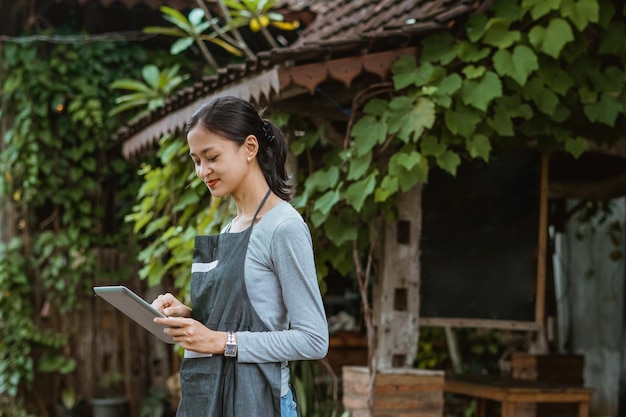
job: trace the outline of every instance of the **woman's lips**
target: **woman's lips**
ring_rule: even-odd
[[[212,187],[216,185],[218,181],[217,179],[212,179],[214,180],[210,180],[205,183],[210,187]]]

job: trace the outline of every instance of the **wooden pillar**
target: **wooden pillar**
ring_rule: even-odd
[[[380,273],[373,287],[373,321],[375,332],[375,365],[377,370],[395,368],[410,368],[416,358],[419,334],[419,291],[420,277],[419,246],[421,230],[421,184],[404,193],[400,193],[397,198],[398,219],[384,225],[381,252]]]

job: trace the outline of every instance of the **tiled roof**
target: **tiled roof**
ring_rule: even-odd
[[[124,151],[126,156],[136,153],[149,142],[155,142],[162,133],[181,127],[178,119],[175,126],[165,121],[171,113],[218,92],[243,82],[276,68],[290,68],[342,58],[362,56],[396,50],[415,45],[421,36],[436,30],[449,29],[457,19],[473,12],[481,5],[492,0],[347,0],[321,1],[309,0],[309,4],[314,2],[319,14],[313,23],[302,31],[298,40],[290,46],[257,53],[255,59],[242,64],[228,66],[219,70],[216,75],[206,77],[168,99],[164,106],[129,124],[117,132],[113,139],[120,141],[132,139],[136,143]],[[148,137],[136,138],[137,134],[148,127],[153,127]],[[316,82],[322,83],[331,74],[322,74]],[[278,91],[261,91],[269,99],[268,94]],[[312,81],[303,86],[311,90]],[[259,98],[251,96],[246,98]]]
[[[371,39],[389,35],[406,34],[444,28],[453,20],[473,9],[477,2],[468,0],[389,0],[367,1],[336,0],[326,2],[326,8],[321,10],[320,23],[312,25],[303,32],[296,45],[317,44],[339,41]]]

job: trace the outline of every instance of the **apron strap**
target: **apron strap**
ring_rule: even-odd
[[[268,190],[265,195],[253,217],[252,221],[251,226],[254,226],[256,219],[257,216],[269,197],[271,193],[271,189],[268,189]]]

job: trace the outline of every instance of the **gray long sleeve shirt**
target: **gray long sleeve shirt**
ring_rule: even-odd
[[[328,327],[316,275],[310,231],[300,215],[288,202],[281,202],[266,213],[252,230],[245,262],[245,282],[250,301],[257,314],[270,331],[266,332],[238,332],[238,361],[250,363],[282,362],[282,384],[281,395],[285,395],[288,389],[289,377],[287,361],[321,359],[327,354],[329,338]]]

